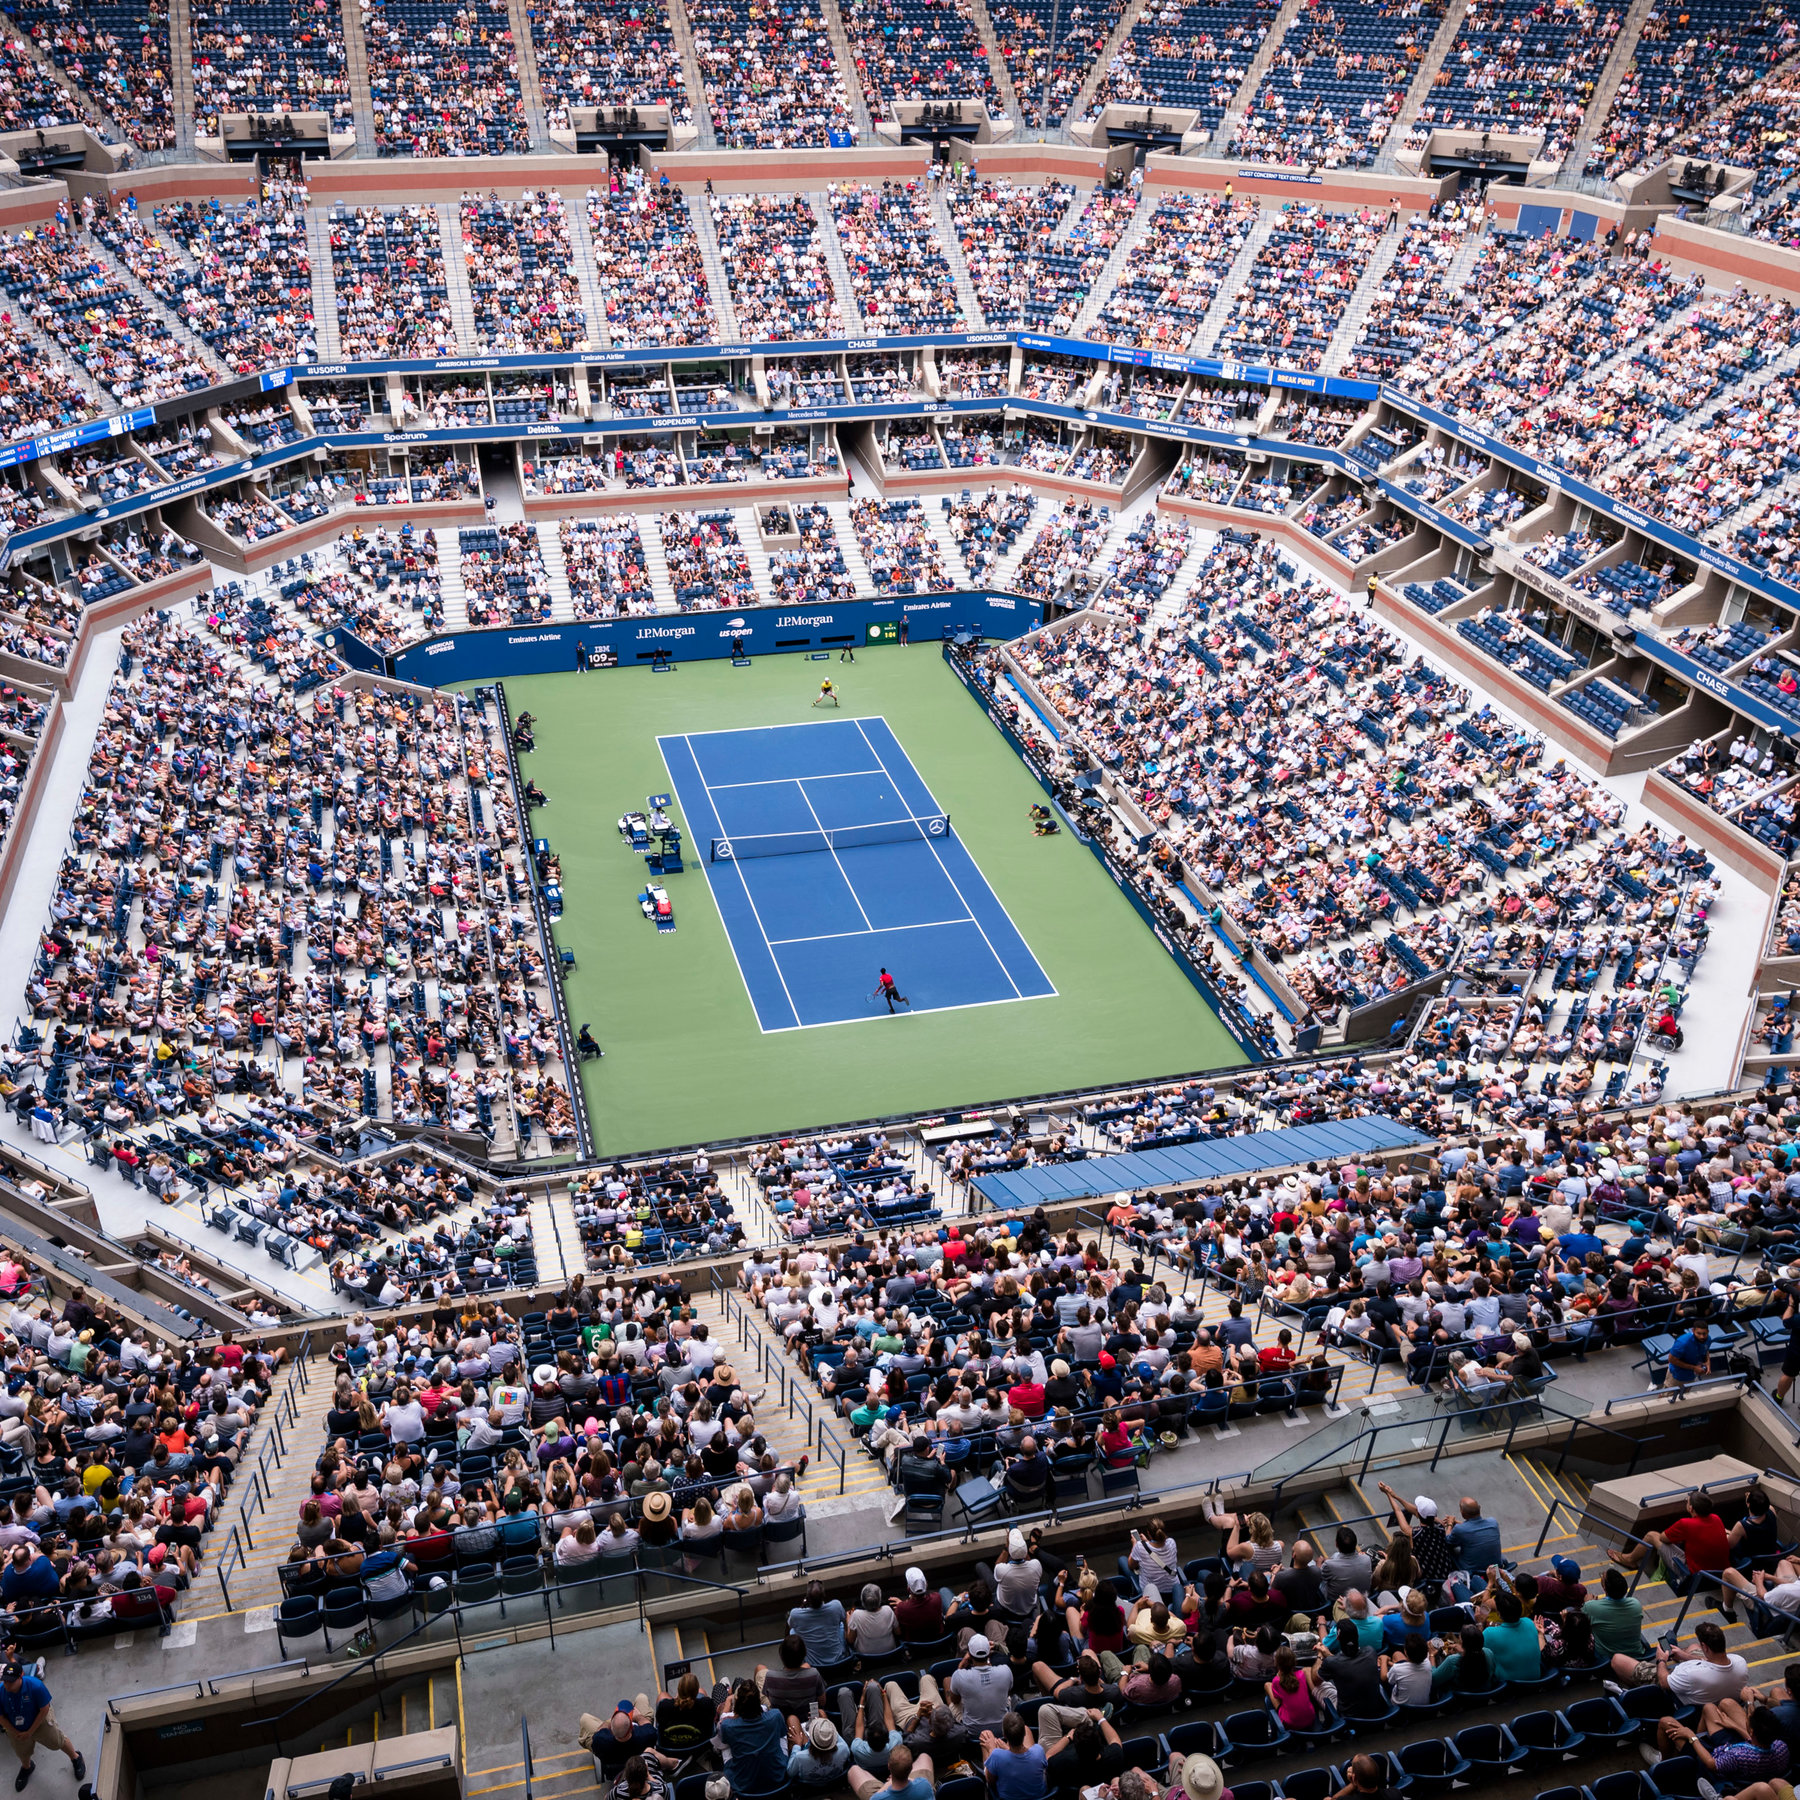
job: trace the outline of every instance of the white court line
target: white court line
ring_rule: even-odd
[[[843,932],[769,941],[773,945],[782,945],[829,941],[861,935],[882,935],[886,932],[937,928],[975,922],[972,918],[965,917],[959,919],[925,922],[881,928],[872,928],[867,932]]]
[[[720,921],[747,996],[751,1000],[753,1015],[757,1021],[759,1032],[769,1035],[772,1029],[763,1024],[756,1001],[755,991],[748,980],[737,952],[729,923],[725,920],[721,908]],[[722,822],[711,800],[711,792],[706,783],[691,742],[687,734],[683,734],[681,740],[688,749],[695,776],[701,781],[707,804],[714,812],[714,823],[722,827]],[[795,1023],[794,1027],[777,1027],[773,1030],[798,1029],[801,1023],[798,1008],[793,1001],[778,961],[770,948],[770,959],[775,969]],[[747,903],[767,947],[769,942],[758,915],[746,881],[734,860],[731,866],[738,877]],[[665,769],[669,772],[672,788],[679,794],[679,784],[669,766],[666,752],[664,752]],[[706,867],[707,880],[710,888],[712,864],[710,860]]]
[[[721,792],[746,787],[769,785],[786,785],[818,780],[886,775],[887,771],[880,769],[833,772],[827,774],[790,777],[755,781],[735,782],[717,784],[711,791]]]
[[[873,933],[872,923],[838,854],[822,821],[805,790],[804,784],[796,779],[794,784],[798,787],[802,797],[814,819],[845,885],[865,922],[866,934]]]
[[[969,913],[969,917],[976,925],[983,938],[996,962],[1001,969],[1009,984],[1013,988],[1015,997],[1022,999],[1025,997],[1011,973],[1005,959],[1001,958],[997,950],[993,945],[984,928],[969,906],[966,896],[962,892],[959,885],[945,864],[935,845],[928,836],[926,842],[945,877],[952,887],[959,900],[965,906],[965,911]],[[888,774],[888,778],[893,781],[897,792],[899,791],[900,784],[892,772],[887,770],[884,760],[878,750],[868,738],[866,730],[859,719],[857,722],[858,729],[868,747],[870,752],[882,766],[884,772]],[[1022,934],[1019,934],[1021,943],[1025,942]],[[935,797],[933,794],[932,798],[935,804]],[[998,904],[998,897],[996,894],[995,898]],[[1027,944],[1027,948],[1029,952],[1029,945]],[[914,773],[918,773],[915,768]],[[1010,914],[1008,916],[1010,924]],[[1041,973],[1041,964],[1039,967]],[[1015,924],[1014,929],[1017,929]],[[1035,962],[1035,955],[1033,959]]]

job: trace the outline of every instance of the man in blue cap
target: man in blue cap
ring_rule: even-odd
[[[15,1780],[15,1791],[23,1791],[34,1772],[34,1754],[39,1745],[68,1755],[77,1784],[86,1780],[85,1758],[61,1731],[54,1718],[49,1690],[34,1671],[29,1673],[16,1657],[9,1657],[0,1673],[0,1720],[21,1766]]]

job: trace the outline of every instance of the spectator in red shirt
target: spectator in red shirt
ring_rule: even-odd
[[[927,1642],[943,1636],[944,1607],[941,1593],[931,1587],[924,1572],[915,1566],[905,1570],[906,1595],[890,1601],[902,1642]]]
[[[1279,1332],[1276,1344],[1262,1348],[1258,1353],[1258,1361],[1262,1373],[1266,1375],[1279,1375],[1287,1373],[1294,1365],[1297,1359],[1292,1347],[1292,1333],[1284,1328]]]
[[[1017,1409],[1028,1419],[1043,1417],[1045,1409],[1045,1394],[1043,1386],[1029,1366],[1019,1368],[1019,1380],[1008,1392],[1009,1405]]]
[[[1662,1531],[1651,1530],[1644,1534],[1642,1543],[1624,1552],[1608,1552],[1613,1561],[1627,1568],[1638,1568],[1653,1554],[1659,1555],[1671,1587],[1681,1584],[1690,1572],[1716,1574],[1730,1563],[1729,1531],[1705,1494],[1696,1490],[1688,1496],[1686,1513]]]

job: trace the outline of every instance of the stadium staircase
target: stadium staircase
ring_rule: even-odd
[[[658,523],[659,513],[639,517],[640,536],[655,609],[659,613],[674,613],[680,610],[665,555]]]
[[[580,284],[582,303],[587,313],[589,342],[599,347],[610,347],[611,337],[606,318],[604,299],[599,286],[593,241],[587,214],[585,190],[572,184],[558,190],[564,205],[577,277]]]
[[[857,143],[872,148],[875,143],[871,104],[860,79],[855,56],[836,0],[820,0],[828,35],[857,131]]]
[[[1404,226],[1385,233],[1365,268],[1320,363],[1322,373],[1335,374],[1341,371],[1369,313],[1382,297],[1382,291],[1404,236]]]
[[[62,92],[81,118],[90,123],[99,135],[120,143],[126,142],[126,135],[116,120],[86,89],[81,87],[20,30],[9,14],[0,13],[0,40],[22,47],[40,74]]]
[[[717,149],[717,139],[706,97],[705,83],[701,74],[691,28],[684,0],[668,0],[668,13],[672,37],[681,61],[685,86],[697,131],[697,148]]]
[[[450,631],[468,626],[467,591],[462,578],[459,542],[456,528],[450,527],[439,535],[439,566],[440,584],[443,597],[445,628]]]
[[[861,314],[853,292],[840,236],[828,193],[814,190],[806,195],[821,224],[821,237],[824,259],[831,276],[843,318],[846,333],[854,333]]]
[[[155,293],[137,278],[121,258],[113,256],[95,239],[91,253],[104,265],[110,267],[120,284],[136,298],[147,313],[159,319],[166,325],[174,339],[198,357],[220,383],[228,379],[208,346],[190,330],[186,322]],[[146,221],[149,231],[163,243],[173,248],[179,248]]]
[[[826,503],[846,568],[859,594],[873,594],[876,590],[851,521],[851,502],[847,500],[833,500]]]
[[[732,511],[755,591],[761,603],[770,604],[775,599],[768,557],[763,547],[754,506],[739,506]]]
[[[1230,105],[1222,116],[1213,137],[1212,148],[1214,154],[1225,154],[1234,137],[1257,90],[1289,28],[1301,13],[1301,0],[1284,0],[1282,5],[1257,51]]]
[[[960,309],[971,330],[986,330],[986,320],[969,274],[947,198],[941,187],[934,186],[930,193],[930,205],[944,248],[944,254],[952,273]]]
[[[1049,241],[1051,248],[1061,248],[1070,242],[1092,197],[1102,188],[1103,182],[1097,179],[1084,185],[1076,183],[1076,194],[1069,208],[1053,232]]]
[[[439,201],[436,206],[443,263],[445,271],[447,306],[457,337],[459,352],[474,355],[481,347],[475,315],[475,305],[464,248],[459,204]]]
[[[1188,353],[1197,356],[1211,356],[1240,294],[1246,287],[1250,270],[1273,229],[1277,214],[1263,209],[1252,228],[1200,324]]]
[[[951,531],[939,497],[933,494],[920,498],[928,532],[938,549],[945,568],[953,574],[960,572],[967,576],[968,570],[960,549]],[[971,479],[969,486],[972,495],[985,494],[986,484]],[[972,477],[984,472],[977,470],[963,471]]]
[[[739,334],[729,283],[725,272],[709,207],[703,194],[690,192],[685,199],[699,246],[722,342],[737,341]]]
[[[1632,0],[1565,162],[1558,183],[1578,181],[1631,63],[1644,28],[1656,6],[1656,0]]]
[[[513,43],[517,74],[527,126],[530,147],[535,152],[550,148],[546,102],[536,61],[528,0],[507,0],[509,21]]]
[[[1130,0],[1105,44],[1088,69],[1065,115],[1065,122],[1074,122],[1083,118],[1093,97],[1119,51],[1149,6],[1151,0]]]
[[[193,68],[193,32],[189,0],[169,0],[169,50],[176,153],[184,160],[193,161],[196,131]]]
[[[1148,222],[1154,211],[1154,203],[1145,199],[1140,193],[1135,209],[1114,246],[1103,268],[1093,280],[1070,334],[1080,338],[1098,318],[1109,295],[1125,269],[1130,254],[1142,237]]]
[[[1393,156],[1404,145],[1406,137],[1431,91],[1433,81],[1441,70],[1469,8],[1470,0],[1452,0],[1450,5],[1409,88],[1401,109],[1384,141],[1375,165],[1379,169],[1390,170],[1398,167]]]
[[[1003,55],[984,0],[966,0],[965,12],[974,25],[984,49],[1002,113],[1019,123],[1023,122],[1023,112],[1011,73]]]
[[[551,597],[551,615],[554,620],[567,622],[574,620],[574,605],[557,520],[544,519],[537,522],[536,530]]]
[[[310,205],[306,211],[306,239],[312,285],[315,334],[321,360],[331,360],[342,356],[327,208]]]
[[[345,48],[345,69],[350,92],[357,153],[359,157],[372,158],[377,155],[372,89],[370,81],[368,51],[361,6],[349,3],[340,8]]]

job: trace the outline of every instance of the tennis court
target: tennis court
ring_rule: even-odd
[[[887,1016],[876,990],[879,969],[889,968],[915,1014],[1052,997],[1055,989],[884,719],[875,716],[666,736],[658,739],[696,858],[700,858],[763,1033]]]

